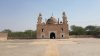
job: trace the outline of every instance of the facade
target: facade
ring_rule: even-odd
[[[42,22],[42,14],[39,14],[38,18],[37,27],[37,39],[64,39],[69,38],[69,34],[68,25],[67,17],[65,13],[64,11],[62,14],[62,19],[64,20],[59,22],[59,18],[57,22],[56,18],[53,16],[51,16],[46,22]]]

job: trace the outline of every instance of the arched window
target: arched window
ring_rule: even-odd
[[[63,38],[63,35],[62,36]]]
[[[42,33],[44,30],[45,29],[42,29]]]
[[[61,29],[63,33],[63,28],[61,28]]]

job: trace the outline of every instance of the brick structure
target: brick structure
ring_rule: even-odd
[[[0,40],[7,40],[8,34],[9,33],[6,33],[0,32]]]
[[[67,17],[65,13],[65,12],[62,13],[62,17],[63,21],[59,22],[59,18],[57,22],[56,18],[53,16],[51,16],[46,22],[42,22],[42,14],[39,14],[38,18],[37,27],[37,38],[40,39],[64,39],[69,38],[68,24]]]

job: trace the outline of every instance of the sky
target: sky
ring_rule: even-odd
[[[42,13],[43,21],[46,21],[44,20],[50,18],[50,16],[52,16],[52,13],[55,18],[60,18],[60,22],[62,19],[62,12],[65,11],[68,18],[67,21],[68,19],[69,28],[71,25],[75,25],[84,27],[88,25],[95,25],[100,26],[100,0],[0,0],[0,31],[1,31],[5,29],[9,29],[13,31],[19,31],[32,30],[36,30],[37,18],[39,13]]]

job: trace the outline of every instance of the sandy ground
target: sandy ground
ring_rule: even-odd
[[[100,56],[100,39],[94,38],[72,38],[70,39],[43,39],[27,40],[14,40],[0,41],[0,56]]]

